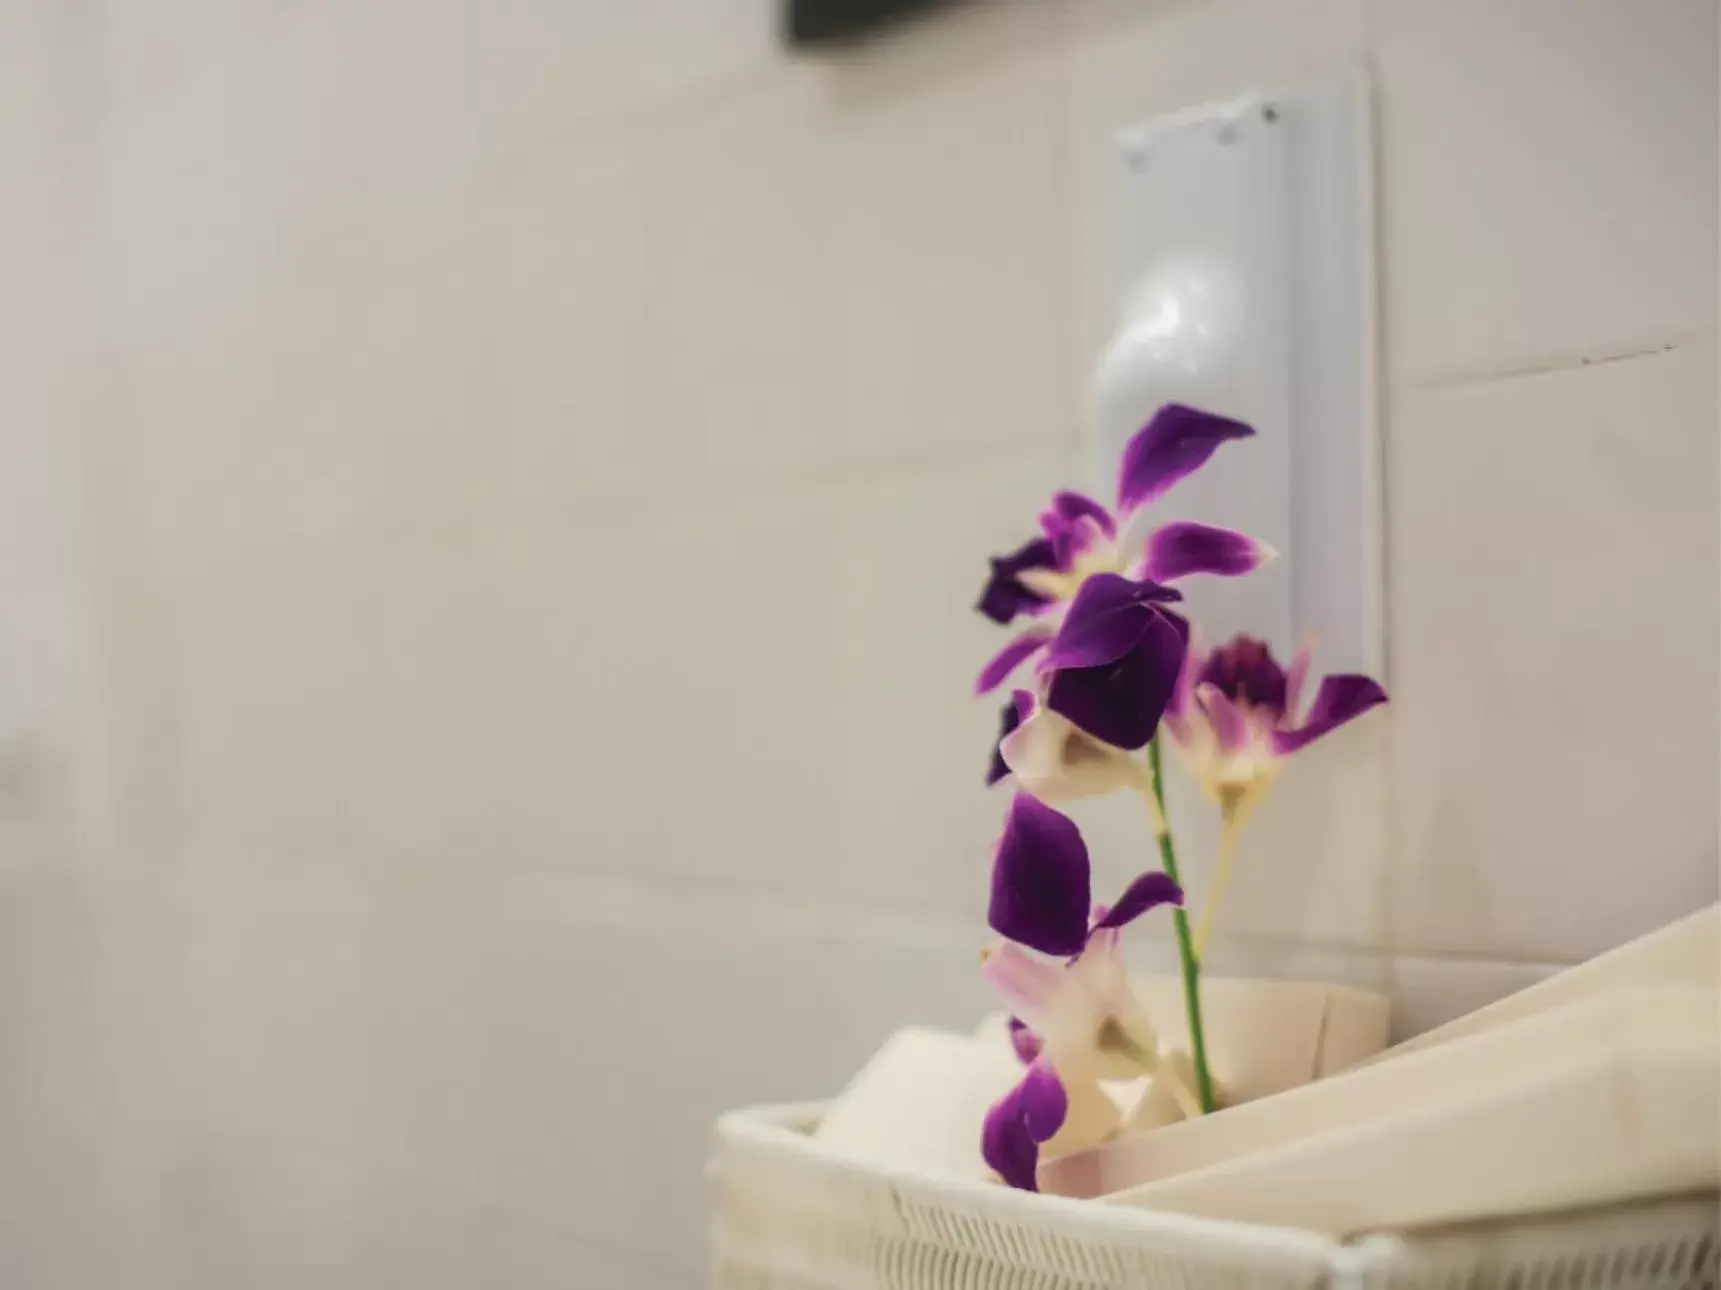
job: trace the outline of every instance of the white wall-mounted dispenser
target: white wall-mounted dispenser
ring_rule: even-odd
[[[1189,579],[1182,587],[1207,630],[1219,639],[1243,629],[1266,638],[1283,655],[1311,633],[1319,639],[1321,670],[1362,669],[1379,676],[1383,665],[1371,158],[1368,86],[1361,76],[1346,76],[1277,93],[1255,93],[1152,120],[1119,135],[1124,227],[1117,327],[1097,366],[1093,384],[1096,463],[1109,486],[1122,444],[1162,402],[1181,401],[1251,422],[1259,438],[1221,453],[1154,507],[1149,523],[1193,518],[1244,530],[1278,548],[1281,558],[1245,579]]]

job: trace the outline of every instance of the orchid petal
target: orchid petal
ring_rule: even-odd
[[[1075,570],[1089,552],[1109,541],[1100,525],[1090,517],[1083,516],[1066,524],[1052,541],[1058,569],[1067,572]],[[1041,590],[1029,582],[1031,589]]]
[[[985,783],[990,786],[1009,776],[1010,770],[1000,751],[1002,743],[1033,712],[1034,702],[1032,694],[1023,690],[1016,690],[1002,709],[999,734],[993,748],[991,763]]]
[[[1052,1138],[1068,1116],[1068,1097],[1055,1071],[1046,1062],[1037,1062],[1025,1073],[1023,1080],[988,1111],[982,1129],[982,1155],[988,1165],[1010,1186],[1027,1191],[1037,1191],[1036,1174],[1040,1144]]]
[[[1179,592],[1152,582],[1136,582],[1113,573],[1100,573],[1086,579],[1067,610],[1048,657],[1048,665],[1055,668],[1088,668],[1116,662],[1141,642],[1158,612],[1157,605],[1182,599]]]
[[[1091,519],[1107,538],[1116,538],[1116,523],[1107,509],[1096,500],[1084,494],[1068,490],[1056,493],[1048,509],[1041,517],[1042,529],[1048,537],[1055,537],[1057,531],[1064,525],[1082,518]]]
[[[1284,756],[1297,751],[1387,700],[1385,689],[1372,679],[1357,673],[1325,677],[1321,683],[1307,718],[1299,728],[1272,732],[1272,745],[1275,755]]]
[[[1027,1026],[1043,1036],[1047,1033],[1046,1023],[1061,986],[1065,983],[1063,963],[1030,955],[1019,946],[1006,942],[985,953],[982,958],[980,974],[993,988],[1009,1011],[1022,1019]]]
[[[1192,720],[1197,717],[1194,692],[1195,677],[1203,662],[1200,629],[1191,628],[1183,661],[1162,719],[1174,739],[1181,745],[1188,746],[1196,736]]]
[[[1030,629],[1013,638],[984,665],[975,683],[975,695],[984,695],[1002,684],[1016,668],[1053,639],[1053,634],[1049,629],[1042,627]]]
[[[999,755],[1023,789],[1049,804],[1109,793],[1134,784],[1140,775],[1140,764],[1119,749],[1100,744],[1059,714],[1040,708],[999,744]]]
[[[1152,908],[1166,903],[1181,905],[1184,897],[1181,887],[1165,873],[1156,871],[1144,873],[1131,882],[1115,904],[1095,921],[1095,931],[1122,928]]]
[[[1197,687],[1210,684],[1234,701],[1269,714],[1274,725],[1287,708],[1287,678],[1264,641],[1244,635],[1238,635],[1225,645],[1210,654],[1196,680]]]
[[[1012,1016],[1007,1019],[1007,1031],[1012,1048],[1017,1056],[1025,1065],[1033,1063],[1040,1055],[1044,1047],[1044,1042],[1041,1037],[1018,1018]]]
[[[981,1151],[984,1161],[1009,1187],[1036,1192],[1039,1146],[1027,1128],[1018,1088],[1007,1093],[988,1110],[982,1125]]]
[[[1086,942],[1090,891],[1090,863],[1086,846],[1074,821],[1027,794],[1016,794],[994,861],[988,921],[991,928],[1010,940],[1051,955],[1077,954]]]
[[[1124,448],[1119,471],[1118,508],[1125,519],[1141,507],[1157,499],[1178,482],[1204,464],[1222,443],[1251,436],[1256,432],[1247,424],[1177,403],[1164,404]]]
[[[1104,665],[1055,671],[1047,692],[1047,706],[1095,739],[1122,749],[1138,749],[1148,744],[1174,691],[1187,647],[1187,622],[1175,615],[1155,608],[1138,643],[1122,657]]]
[[[1057,559],[1053,543],[1043,537],[1031,540],[1014,552],[991,560],[991,571],[977,608],[978,612],[1000,624],[1008,624],[1021,613],[1029,612],[1046,603],[1047,597],[1024,583],[1019,575],[1031,570],[1053,568]]]
[[[1064,1123],[1068,1110],[1068,1096],[1050,1063],[1036,1062],[1030,1067],[1019,1088],[1020,1102],[1024,1120],[1031,1134],[1040,1142],[1048,1141]]]
[[[1155,529],[1146,539],[1144,559],[1137,570],[1137,576],[1163,583],[1194,574],[1237,576],[1247,574],[1273,558],[1277,553],[1269,545],[1238,531],[1191,522],[1174,522]]]
[[[1247,746],[1250,740],[1250,724],[1242,710],[1218,687],[1210,683],[1204,683],[1197,687],[1197,697],[1207,717],[1221,754],[1227,756],[1234,754]]]

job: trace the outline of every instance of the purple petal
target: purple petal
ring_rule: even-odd
[[[1021,1108],[1018,1088],[1006,1093],[987,1113],[983,1123],[981,1148],[984,1161],[1008,1186],[1029,1191],[1037,1191],[1038,1144],[1029,1133]]]
[[[1036,1062],[1029,1070],[1020,1084],[1002,1097],[988,1112],[982,1128],[982,1155],[986,1162],[1009,1186],[1028,1191],[1037,1191],[1036,1173],[1040,1143],[1051,1139],[1068,1115],[1067,1095],[1053,1070],[1046,1063]]]
[[[1101,666],[1056,670],[1047,694],[1047,705],[1098,741],[1125,749],[1138,749],[1148,744],[1174,691],[1187,646],[1188,623],[1173,613],[1156,609],[1139,643],[1121,658]]]
[[[1066,612],[1047,661],[1052,668],[1081,668],[1116,662],[1141,642],[1158,612],[1156,605],[1180,599],[1180,593],[1152,582],[1136,582],[1116,574],[1102,573],[1086,579]]]
[[[1054,495],[1048,510],[1041,515],[1042,530],[1051,538],[1055,538],[1066,524],[1083,518],[1091,519],[1106,538],[1116,538],[1116,524],[1110,513],[1096,500],[1083,494],[1071,491],[1062,491]]]
[[[1196,686],[1211,685],[1230,699],[1277,716],[1286,710],[1287,678],[1264,641],[1240,634],[1211,653],[1195,680]]]
[[[1096,921],[1094,930],[1122,928],[1152,908],[1166,903],[1182,905],[1183,893],[1179,885],[1163,872],[1154,871],[1140,875],[1129,885],[1115,904]]]
[[[1007,1028],[1012,1048],[1019,1059],[1026,1065],[1033,1063],[1040,1056],[1044,1046],[1043,1039],[1018,1018],[1013,1016],[1008,1019]]]
[[[1370,678],[1355,674],[1328,676],[1322,681],[1306,720],[1297,729],[1276,731],[1273,736],[1273,750],[1278,755],[1290,755],[1376,706],[1388,702],[1384,688]]]
[[[987,787],[995,784],[1010,775],[1010,769],[1003,759],[1000,749],[1002,742],[1031,714],[1034,704],[1033,694],[1024,690],[1016,690],[1002,709],[999,734],[994,745],[991,764],[986,780]]]
[[[1007,939],[1049,955],[1065,956],[1077,954],[1085,944],[1090,896],[1090,864],[1086,846],[1074,821],[1021,791],[1015,796],[994,860],[988,921],[991,928]]]
[[[1108,539],[1101,528],[1092,518],[1082,517],[1062,526],[1057,535],[1052,539],[1057,568],[1066,572],[1072,570],[1084,555]]]
[[[1219,446],[1228,441],[1252,436],[1256,432],[1247,424],[1176,403],[1165,404],[1127,444],[1121,458],[1119,480],[1119,510],[1125,517],[1161,496],[1175,484],[1205,463]]]
[[[1221,753],[1228,755],[1238,752],[1246,746],[1250,739],[1250,726],[1247,718],[1236,704],[1218,688],[1210,684],[1205,684],[1197,688],[1197,696],[1205,712]]]
[[[1193,574],[1208,574],[1220,576],[1238,576],[1249,573],[1272,557],[1274,553],[1270,547],[1241,532],[1192,522],[1175,522],[1156,529],[1146,539],[1144,559],[1138,570],[1139,576],[1158,582],[1166,582]]]
[[[1030,1067],[1018,1089],[1020,1106],[1025,1124],[1036,1142],[1044,1142],[1052,1138],[1063,1124],[1068,1114],[1068,1094],[1049,1063],[1037,1062]]]
[[[1053,634],[1048,628],[1031,628],[1010,641],[984,665],[976,681],[975,695],[983,695],[998,687],[1019,665],[1053,639]]]
[[[1048,599],[1027,587],[1019,578],[1019,574],[1030,569],[1052,568],[1056,566],[1057,557],[1053,542],[1046,538],[1035,538],[1008,555],[992,558],[990,575],[977,607],[978,612],[1001,624],[1007,624],[1020,614],[1031,611],[1046,603]]]

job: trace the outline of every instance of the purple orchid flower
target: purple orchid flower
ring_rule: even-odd
[[[1126,1078],[1159,1070],[1158,1041],[1128,983],[1119,943],[1122,929],[1153,907],[1182,901],[1182,891],[1164,873],[1139,875],[1111,908],[1090,905],[1091,865],[1080,832],[1071,820],[1024,792],[1016,796],[995,856],[989,923],[1006,941],[986,955],[982,971],[1011,1009],[1013,1043],[1029,1065],[1022,1082],[989,1110],[981,1143],[986,1161],[1009,1185],[1033,1191],[1040,1149],[1057,1135],[1068,1113],[1071,1085],[1083,1088],[1100,1078]]]
[[[1371,678],[1354,673],[1324,677],[1306,714],[1297,717],[1313,656],[1311,646],[1300,648],[1287,669],[1281,667],[1264,641],[1241,635],[1209,653],[1190,649],[1164,716],[1166,729],[1204,788],[1231,818],[1239,818],[1268,790],[1286,758],[1388,700],[1385,690]]]
[[[977,693],[988,693],[1055,638],[1062,613],[1092,576],[1129,574],[1134,582],[1157,584],[1200,573],[1233,577],[1253,570],[1275,554],[1266,545],[1235,531],[1189,522],[1170,523],[1148,533],[1138,559],[1131,560],[1118,538],[1142,508],[1164,495],[1171,487],[1205,463],[1223,443],[1256,433],[1244,423],[1176,403],[1162,406],[1125,447],[1120,464],[1116,516],[1095,500],[1076,492],[1059,492],[1040,517],[1041,534],[1010,554],[992,559],[991,573],[977,607],[982,614],[1005,626],[1023,615],[1035,620],[986,663],[976,683]]]
[[[1092,576],[1077,595],[1047,652],[1044,667],[1050,678],[1045,705],[1099,742],[1125,750],[1139,749],[1149,742],[1174,692],[1187,650],[1188,621],[1165,607],[1181,599],[1179,592],[1151,581],[1135,581],[1110,573]]]

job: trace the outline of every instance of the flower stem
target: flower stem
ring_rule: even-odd
[[[1227,811],[1224,817],[1215,869],[1194,935],[1193,950],[1198,965],[1205,960],[1206,951],[1217,909],[1226,889],[1237,847],[1237,841],[1241,830],[1234,812]]]
[[[1179,950],[1197,1091],[1202,1112],[1209,1113],[1215,1108],[1207,1061],[1199,989],[1199,963],[1193,949],[1188,918],[1185,910],[1180,906],[1172,912]],[[1157,813],[1156,830],[1162,868],[1173,881],[1181,883],[1165,805],[1160,738],[1157,731],[1149,745],[1152,801]]]

